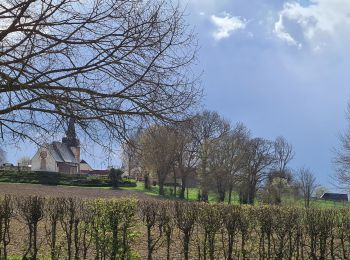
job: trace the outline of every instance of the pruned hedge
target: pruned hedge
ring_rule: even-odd
[[[214,205],[173,201],[140,200],[130,199],[96,200],[86,200],[70,198],[14,197],[6,196],[0,198],[0,259],[6,259],[10,256],[20,256],[24,259],[136,259],[280,259],[350,259],[350,209],[308,209],[264,206],[258,207],[223,205],[218,204]]]
[[[112,187],[112,184],[108,176],[91,176],[84,174],[66,174],[54,172],[20,172],[4,171],[0,171],[0,182],[17,183],[29,183],[33,184],[56,185],[81,186],[84,187]],[[118,185],[120,187],[137,187],[136,181],[128,179],[123,178]]]

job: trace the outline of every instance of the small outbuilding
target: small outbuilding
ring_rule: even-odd
[[[321,197],[321,199],[332,201],[343,202],[348,202],[348,196],[347,194],[335,193],[324,193]]]

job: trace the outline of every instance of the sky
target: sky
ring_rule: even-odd
[[[345,110],[350,96],[349,50],[350,36],[350,0],[310,0],[292,1],[270,0],[180,0],[186,7],[187,19],[190,26],[194,28],[200,46],[196,69],[202,73],[201,83],[204,90],[203,108],[216,111],[233,123],[242,122],[251,130],[253,136],[274,139],[278,136],[283,136],[293,145],[296,155],[291,164],[292,168],[308,167],[316,176],[319,183],[332,189],[332,175],[334,171],[332,160],[334,156],[333,149],[339,145],[338,136],[347,127]],[[8,160],[14,162],[22,155],[35,155],[35,147],[21,145],[8,151]],[[100,151],[95,150],[95,159],[85,154],[95,168],[103,168],[108,162],[99,157]]]

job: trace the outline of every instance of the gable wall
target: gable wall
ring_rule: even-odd
[[[43,171],[58,172],[58,170],[56,162],[52,156],[49,152],[45,147],[40,147],[37,152],[32,159],[31,163],[32,165],[31,171]],[[46,169],[41,169],[41,162],[40,153],[41,151],[45,151],[47,152],[46,163]]]

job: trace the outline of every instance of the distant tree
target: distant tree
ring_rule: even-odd
[[[318,186],[315,190],[315,195],[317,198],[321,198],[321,197],[323,194],[328,192],[329,191],[327,187],[322,186]]]
[[[340,147],[336,148],[334,152],[335,152],[335,156],[333,160],[335,167],[335,173],[334,177],[335,183],[339,189],[345,190],[348,194],[350,191],[350,102],[348,102],[347,111],[347,115],[346,113],[348,126],[346,131],[339,135]]]
[[[199,164],[197,170],[200,176],[201,200],[208,201],[208,193],[211,185],[210,178],[208,178],[208,165],[209,147],[211,143],[225,134],[229,131],[230,126],[228,122],[220,116],[217,112],[209,111],[203,111],[195,116],[194,121],[195,137],[198,143],[199,147],[198,152]]]
[[[31,161],[31,158],[27,156],[22,156],[24,157],[19,158],[17,162],[18,164],[22,166],[26,166],[30,165]]]
[[[255,138],[251,139],[245,147],[244,162],[245,165],[239,177],[240,187],[240,202],[244,204],[253,204],[256,196],[258,185],[262,183],[267,176],[268,173],[273,167],[276,162],[274,147],[274,142],[261,138]]]
[[[206,178],[210,178],[211,182],[216,184],[216,191],[218,194],[219,202],[223,202],[228,191],[229,198],[228,203],[231,203],[233,188],[237,180],[237,175],[244,167],[244,150],[245,146],[249,141],[249,132],[242,124],[238,124],[227,133],[213,141],[209,144],[208,162],[209,176]]]
[[[285,194],[289,193],[293,183],[292,182],[291,174],[285,175],[281,175],[281,172],[277,172],[272,171],[268,175],[264,188],[263,193],[263,199],[266,203],[271,204],[277,204],[275,205],[281,204],[282,200],[282,195]]]
[[[6,162],[6,153],[1,147],[0,149],[0,164],[2,164]]]
[[[311,198],[315,191],[318,185],[316,183],[316,179],[314,175],[309,169],[305,168],[301,168],[298,173],[298,183],[304,199],[304,204],[306,208],[309,208]]]
[[[288,143],[284,137],[277,137],[274,143],[274,148],[276,161],[275,164],[275,170],[279,172],[283,172],[289,169],[287,167],[289,163],[295,156],[292,145]]]
[[[110,170],[109,177],[110,181],[112,185],[112,187],[117,188],[122,180],[123,171],[120,169],[111,168]]]
[[[173,128],[169,126],[164,126],[154,125],[145,130],[142,134],[140,138],[140,144],[139,144],[141,156],[140,155],[142,167],[148,172],[152,173],[157,179],[159,187],[159,194],[164,196],[164,184],[166,179],[174,168],[176,161],[177,157],[178,145],[175,132]]]
[[[181,179],[181,185],[179,195],[181,199],[185,199],[185,191],[188,186],[188,180],[191,174],[194,174],[199,160],[198,154],[200,141],[196,137],[196,128],[193,117],[192,119],[182,122],[175,124],[176,137],[176,141],[178,145],[177,150],[176,169],[174,173],[178,172]]]
[[[126,171],[128,177],[133,177],[137,178],[141,177],[142,173],[141,172],[140,158],[140,153],[138,145],[139,140],[141,132],[141,130],[140,129],[135,132],[132,133],[126,141],[122,143],[122,155],[123,165]]]
[[[274,143],[274,152],[275,162],[273,165],[272,170],[268,173],[264,189],[265,199],[267,199],[267,202],[271,204],[280,204],[282,201],[282,197],[283,193],[288,192],[293,180],[292,176],[292,171],[288,167],[289,162],[294,158],[295,153],[294,153],[292,145],[288,143],[284,137],[277,137]]]

